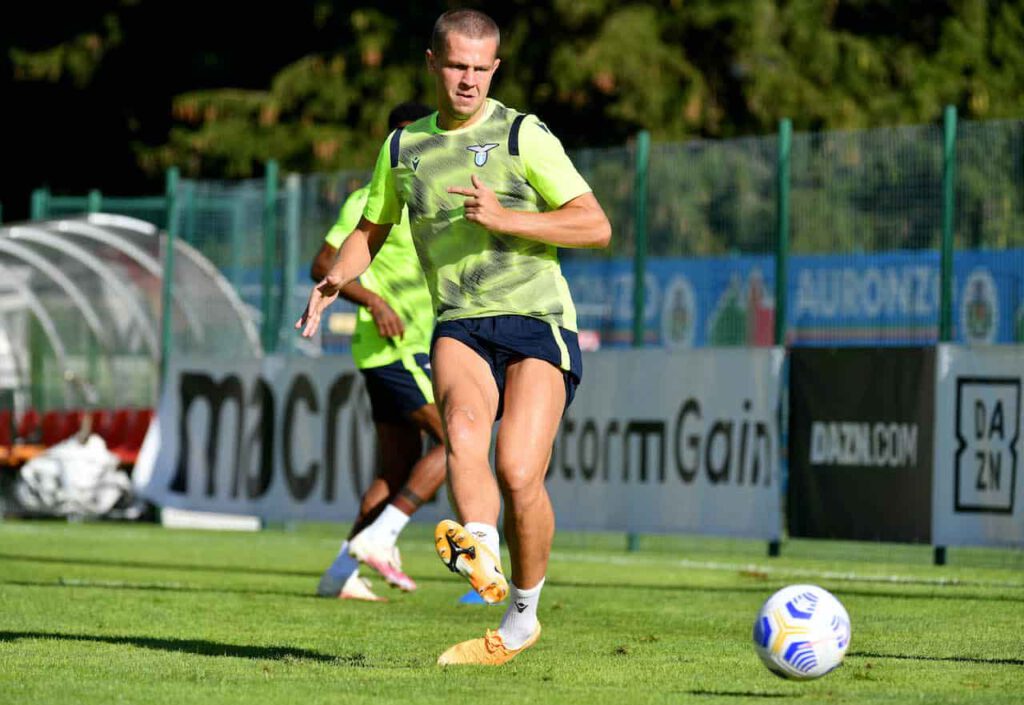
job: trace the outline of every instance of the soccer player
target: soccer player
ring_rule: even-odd
[[[438,664],[503,664],[536,642],[542,629],[536,615],[554,532],[554,513],[543,481],[561,416],[572,398],[582,373],[574,306],[558,263],[556,247],[605,247],[612,228],[590,188],[572,165],[560,143],[536,117],[519,113],[487,97],[498,65],[499,29],[490,17],[474,9],[444,12],[435,24],[426,62],[436,88],[437,112],[389,135],[379,154],[365,215],[343,246],[327,277],[312,290],[306,311],[296,325],[306,337],[315,333],[325,308],[336,298],[339,288],[360,274],[383,245],[406,204],[419,257],[432,295],[437,320],[432,341],[433,384],[444,422],[449,488],[462,524],[447,520],[440,523],[434,535],[438,554],[449,568],[463,574],[485,599],[496,602],[508,592],[510,602],[498,629],[451,647],[438,658]],[[511,561],[511,586],[502,575],[496,523],[504,499],[504,525]],[[488,459],[493,423],[502,417],[495,448],[496,472],[492,475]]]
[[[330,567],[323,573],[317,591],[319,595],[360,600],[381,601],[358,572],[360,560],[378,572],[390,584],[408,592],[416,588],[415,582],[403,572],[396,542],[399,534],[423,501],[432,497],[444,480],[444,450],[441,444],[442,425],[432,392],[429,368],[429,346],[433,323],[433,310],[427,285],[415,251],[407,217],[404,213],[377,257],[358,282],[352,281],[339,289],[340,295],[360,306],[352,344],[352,355],[363,376],[370,399],[378,445],[378,475],[363,496],[358,517]],[[329,270],[344,239],[360,222],[369,192],[368,185],[350,194],[311,267],[313,281],[321,281]],[[389,129],[394,130],[432,112],[422,104],[403,103],[389,113]],[[422,454],[422,431],[432,436],[439,444]]]

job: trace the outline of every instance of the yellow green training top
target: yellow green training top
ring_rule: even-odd
[[[359,278],[361,284],[383,298],[403,321],[406,330],[401,338],[384,339],[378,331],[371,313],[364,307],[359,307],[352,343],[352,354],[356,366],[361,369],[379,367],[393,363],[416,353],[428,353],[433,329],[433,310],[429,291],[413,243],[407,215],[403,213],[399,222],[393,226],[388,237],[367,270]],[[353,192],[342,206],[338,220],[325,237],[326,243],[338,249],[358,224],[363,213],[370,190],[368,185]]]
[[[376,224],[402,223],[403,206],[407,207],[415,247],[429,288],[437,321],[513,314],[533,317],[575,331],[576,314],[566,281],[562,276],[555,246],[491,231],[464,218],[464,196],[446,192],[449,186],[470,187],[473,173],[494,192],[502,206],[518,211],[541,212],[552,210],[591,190],[570,161],[558,139],[534,116],[516,112],[493,100],[486,101],[484,118],[469,127],[446,131],[437,126],[437,112],[392,133],[382,147],[375,167],[364,216]]]

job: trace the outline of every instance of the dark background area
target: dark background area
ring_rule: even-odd
[[[627,3],[598,0],[487,3],[403,2],[351,3],[305,0],[261,6],[179,0],[98,0],[74,3],[5,3],[0,12],[0,102],[3,107],[0,149],[4,164],[0,193],[4,222],[26,218],[31,190],[44,184],[59,194],[83,194],[93,187],[113,196],[161,192],[166,166],[177,165],[185,176],[212,178],[258,177],[266,158],[278,159],[283,169],[306,172],[368,166],[382,138],[383,115],[399,99],[431,99],[422,59],[434,18],[450,6],[477,6],[491,13],[503,28],[502,65],[492,94],[515,107],[538,113],[570,147],[621,144],[639,129],[649,129],[656,141],[771,133],[781,117],[791,117],[797,130],[850,129],[939,121],[944,104],[954,104],[966,119],[1019,118],[1024,110],[1024,2],[933,0],[650,0]]]

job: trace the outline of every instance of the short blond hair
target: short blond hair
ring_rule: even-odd
[[[472,39],[494,38],[500,47],[500,30],[494,20],[483,12],[471,9],[458,9],[445,12],[436,21],[433,28],[431,40],[431,51],[438,56],[444,51],[448,35],[454,33]]]

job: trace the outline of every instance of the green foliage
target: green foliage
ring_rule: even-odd
[[[67,78],[79,89],[88,86],[108,53],[123,42],[123,33],[117,14],[109,13],[102,16],[96,28],[79,34],[68,40],[49,47],[38,49],[27,49],[11,46],[9,54],[15,76],[18,80],[56,83]]]
[[[650,130],[656,141],[772,132],[781,117],[791,117],[797,130],[846,129],[936,121],[945,103],[957,104],[963,118],[1016,117],[1024,110],[1024,0],[1000,3],[861,0],[747,0],[639,1],[624,5],[606,0],[528,2],[519,0],[494,13],[503,29],[502,64],[493,90],[497,98],[542,115],[570,147],[620,143],[641,128]],[[146,169],[157,170],[170,163],[186,164],[189,175],[244,176],[257,172],[260,158],[276,157],[286,169],[306,171],[370,165],[384,134],[383,119],[392,104],[409,98],[432,99],[432,85],[423,68],[422,50],[428,39],[422,11],[413,17],[397,12],[319,2],[310,22],[333,26],[340,34],[336,50],[305,56],[282,68],[264,91],[255,91],[241,107],[237,90],[226,89],[182,94],[174,101],[176,125],[163,147],[138,150]]]
[[[649,212],[651,254],[666,256],[768,251],[774,239],[775,130],[784,116],[794,123],[792,214],[794,252],[812,252],[934,247],[939,237],[940,116],[944,104],[957,105],[962,123],[957,192],[959,245],[1007,247],[1024,243],[1020,129],[1013,122],[984,135],[968,121],[1024,116],[1024,0],[633,0],[513,0],[488,8],[502,28],[501,65],[492,90],[496,99],[540,115],[571,150],[612,218],[616,234],[613,249],[596,257],[632,253],[632,136],[642,128],[652,133]],[[236,65],[231,76],[175,90],[165,129],[150,119],[136,131],[135,156],[143,172],[158,180],[167,166],[176,164],[189,177],[240,178],[259,175],[266,159],[277,159],[284,171],[327,172],[371,166],[386,133],[385,118],[393,104],[410,99],[433,101],[433,84],[423,65],[432,21],[450,2],[412,4],[396,0],[354,4],[325,0],[305,0],[273,9],[281,37],[257,36],[277,58],[266,76]],[[128,62],[158,23],[139,23],[139,16],[158,11],[144,2],[110,1],[76,14],[65,37],[52,41],[12,41],[9,54],[17,81],[66,81],[88,88],[110,63]],[[232,67],[246,45],[237,36],[215,28],[216,41],[195,42],[192,61]],[[186,22],[203,23],[202,5],[193,1],[182,9]],[[729,143],[696,139],[746,136],[765,135]]]

